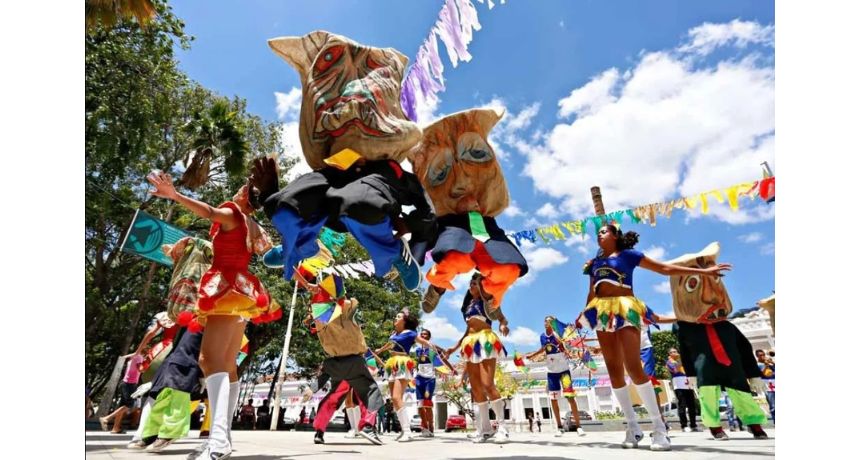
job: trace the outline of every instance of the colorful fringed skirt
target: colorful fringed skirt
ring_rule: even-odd
[[[410,380],[412,379],[412,371],[415,367],[416,363],[412,358],[406,355],[392,355],[385,363],[385,369],[388,376],[389,380],[405,379]]]
[[[214,266],[202,276],[196,311],[198,323],[205,326],[205,317],[215,315],[239,316],[258,324],[276,320],[280,318],[282,313],[280,305],[272,299],[258,278],[246,270],[226,269],[219,269]]]
[[[633,296],[616,296],[612,297],[594,297],[580,314],[575,322],[578,327],[587,327],[600,332],[613,332],[625,327],[634,327],[639,330],[644,325],[653,323],[653,312],[640,300]]]
[[[496,359],[507,356],[507,352],[499,337],[490,329],[484,329],[467,335],[462,341],[460,351],[461,355],[467,362],[478,363],[490,359]]]

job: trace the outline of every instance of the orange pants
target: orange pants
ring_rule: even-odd
[[[425,277],[434,286],[448,290],[456,289],[451,283],[456,276],[470,271],[476,268],[483,275],[482,286],[483,290],[494,297],[496,306],[501,306],[504,294],[520,275],[520,267],[516,264],[497,264],[487,252],[482,242],[477,241],[474,251],[470,254],[454,251],[447,253],[441,262],[434,265]]]

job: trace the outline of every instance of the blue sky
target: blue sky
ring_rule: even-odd
[[[774,171],[773,2],[601,1],[496,1],[493,9],[473,0],[482,26],[468,48],[474,59],[453,68],[442,50],[446,88],[437,107],[424,108],[435,117],[479,106],[503,107],[507,114],[491,135],[509,185],[513,205],[498,221],[510,232],[591,215],[589,187],[600,184],[608,211],[686,196],[760,178],[760,161],[768,161]],[[297,73],[266,46],[267,38],[302,34],[322,28],[366,44],[395,48],[412,58],[436,21],[442,1],[348,1],[282,2],[257,0],[220,2],[172,2],[175,12],[185,21],[187,32],[197,37],[189,51],[179,52],[180,65],[193,79],[222,94],[246,97],[250,112],[284,123],[286,147],[295,151],[295,128]],[[722,243],[721,261],[734,263],[734,270],[724,279],[736,309],[748,307],[774,290],[774,205],[744,200],[737,214],[710,199],[711,212],[705,216],[676,209],[670,219],[660,218],[656,227],[623,223],[640,234],[639,249],[663,261],[698,250],[714,240]],[[580,268],[596,251],[593,237],[525,248],[533,273],[518,282],[506,296],[504,308],[513,329],[509,349],[535,349],[546,313],[570,322],[584,306],[588,284]],[[462,291],[447,294],[427,323],[440,343],[446,346],[464,330],[455,306],[462,299]],[[664,284],[667,279],[641,269],[635,273],[635,293],[659,313],[671,312],[671,297]]]

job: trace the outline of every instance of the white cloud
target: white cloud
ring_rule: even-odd
[[[570,259],[554,248],[546,247],[524,246],[523,254],[527,261],[529,268],[529,272],[539,272],[565,263]]]
[[[741,241],[745,243],[754,243],[762,240],[764,235],[759,232],[753,232],[748,234],[743,235],[738,238]]]
[[[293,87],[288,93],[275,92],[274,94],[276,99],[276,111],[280,120],[285,120],[294,121],[298,119],[300,113],[302,93],[301,89],[297,87]]]
[[[520,216],[524,214],[522,210],[517,205],[516,201],[512,200],[509,205],[501,214],[509,218],[514,218]]]
[[[559,216],[559,214],[557,206],[551,203],[546,203],[535,213],[539,216],[551,219],[555,218]]]
[[[537,190],[561,201],[561,211],[573,215],[587,215],[593,212],[590,196],[582,191],[593,185],[601,185],[606,210],[621,209],[705,192],[756,179],[761,161],[774,162],[774,70],[771,62],[752,52],[717,62],[707,62],[697,54],[687,55],[676,49],[643,53],[634,67],[623,72],[613,69],[599,73],[588,83],[560,101],[560,114],[573,116],[572,121],[561,121],[536,140],[526,142],[518,138],[510,146],[526,157],[524,174],[532,179]],[[731,212],[727,204],[710,199],[710,216],[734,225],[773,218],[772,210],[743,203],[739,212]],[[711,28],[701,29],[693,40],[699,51],[727,39],[739,48],[758,39],[758,35],[744,35],[731,25],[732,34],[720,35]]]
[[[505,160],[509,154],[502,146],[524,147],[529,143],[520,136],[520,132],[529,127],[540,109],[540,103],[534,103],[524,108],[517,113],[511,112],[502,98],[495,97],[488,102],[482,105],[482,108],[492,108],[498,111],[504,111],[505,115],[490,132],[488,139],[495,152],[500,160]]]
[[[459,330],[445,317],[438,316],[434,313],[424,314],[421,319],[422,322],[421,327],[431,330],[432,336],[432,340],[437,340],[441,339],[455,341],[459,339],[463,335],[463,331]]]
[[[565,24],[563,20],[559,22],[559,26],[563,28],[564,28]]]
[[[416,121],[421,127],[430,124],[445,115],[437,113],[439,103],[439,99],[431,98],[424,103],[417,106],[416,111]]]
[[[501,338],[505,344],[519,345],[525,347],[529,347],[531,346],[536,347],[540,345],[539,334],[533,330],[522,326],[518,326],[509,332],[511,333],[506,337]]]
[[[564,264],[569,261],[569,257],[556,249],[544,246],[539,246],[529,241],[523,241],[523,245],[520,249],[528,264],[529,272],[517,282],[514,286],[525,286],[531,284],[536,278],[539,272]]]
[[[657,293],[667,294],[671,292],[670,282],[667,280],[654,285],[653,284],[653,288]]]
[[[298,122],[293,121],[281,124],[281,144],[287,157],[299,159],[298,161],[288,172],[286,177],[289,181],[301,175],[312,171],[311,167],[307,163],[302,153],[302,149],[299,137],[299,131]]]
[[[581,116],[590,114],[611,103],[615,102],[617,98],[612,92],[619,78],[619,73],[617,69],[612,68],[595,77],[584,86],[573,90],[568,97],[561,99],[558,104],[559,108],[558,117],[565,118],[574,114]]]
[[[596,247],[593,243],[591,236],[587,234],[583,237],[579,235],[573,236],[568,236],[564,243],[565,246],[575,248],[577,252],[584,256],[588,256],[596,251]]]
[[[659,246],[653,245],[648,248],[642,251],[646,256],[650,258],[658,261],[662,261],[666,254],[666,248]]]
[[[760,253],[763,255],[774,255],[775,253],[775,242],[771,242],[764,245],[760,248]]]
[[[705,23],[688,31],[689,42],[678,49],[683,52],[691,52],[703,55],[711,53],[715,48],[732,44],[738,48],[742,48],[751,43],[756,43],[773,46],[774,40],[774,25],[763,26],[756,22],[748,21],[741,21],[736,19],[728,23],[719,24]]]

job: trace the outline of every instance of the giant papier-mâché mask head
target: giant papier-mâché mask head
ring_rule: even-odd
[[[401,83],[408,58],[394,49],[365,46],[342,36],[323,31],[314,31],[302,37],[281,37],[268,40],[270,47],[298,71],[302,85],[302,100],[299,125],[300,140],[306,161],[315,170],[325,168],[324,159],[346,148],[352,149],[368,160],[390,159],[400,162],[420,138],[420,130],[416,124],[406,118],[400,105]]]
[[[733,307],[724,284],[720,277],[697,275],[670,276],[670,281],[674,311],[677,318],[682,321],[706,324],[726,320],[732,311]],[[704,268],[716,265],[720,250],[719,242],[713,242],[697,254],[687,254],[666,263],[687,267]]]
[[[487,140],[490,131],[504,114],[492,109],[471,109],[441,118],[423,129],[422,140],[409,155],[414,171],[433,203],[437,215],[461,214],[476,210],[485,216],[495,217],[505,210],[510,200],[508,189],[497,156]]]

